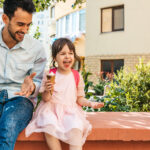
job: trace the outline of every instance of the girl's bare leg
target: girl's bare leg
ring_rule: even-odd
[[[78,146],[70,145],[69,148],[69,150],[82,150],[82,146]]]
[[[80,143],[78,142],[82,141],[82,132],[78,129],[74,129],[71,131],[70,138],[70,139],[76,143]],[[75,145],[77,146],[73,145],[69,145],[69,150],[82,150],[82,146],[79,146]]]
[[[62,150],[60,142],[58,139],[46,133],[45,132],[45,136],[47,144],[50,150]]]

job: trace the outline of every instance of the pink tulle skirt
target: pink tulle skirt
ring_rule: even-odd
[[[31,135],[34,132],[44,132],[49,134],[61,140],[62,141],[71,145],[75,145],[80,146],[84,144],[86,139],[86,138],[91,130],[91,124],[86,119],[84,111],[76,104],[67,105],[62,103],[51,101],[45,102],[41,101],[36,111],[34,112],[33,117],[26,129],[26,135],[27,137]]]

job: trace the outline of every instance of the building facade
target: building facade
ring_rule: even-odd
[[[91,80],[96,82],[98,78],[96,77],[102,72],[106,73],[110,72],[112,73],[121,68],[122,66],[131,68],[134,72],[135,68],[135,65],[139,62],[139,58],[143,56],[144,62],[150,61],[150,41],[149,43],[150,37],[150,20],[147,18],[150,18],[150,11],[149,7],[150,5],[150,1],[148,0],[143,1],[139,0],[125,0],[127,1],[121,0],[87,0],[86,13],[86,41],[85,60],[86,66],[90,72],[92,72]]]
[[[4,9],[0,8],[0,30],[4,25],[2,18],[3,10]]]
[[[35,33],[36,33],[37,27],[40,34],[39,39],[39,40],[43,45],[47,53],[47,56],[51,55],[50,54],[50,16],[49,9],[47,10],[45,10],[41,12],[37,12],[33,14],[33,18],[32,21],[33,25],[31,25],[29,33],[29,35],[30,33],[33,37]]]
[[[66,0],[65,4],[64,2],[55,3],[51,6],[50,11],[50,17],[51,23],[50,27],[51,45],[57,38],[64,37],[69,38],[75,45],[78,56],[80,56],[80,57],[82,61],[83,62],[85,55],[85,21],[86,11],[85,9],[86,5],[84,2],[81,8],[78,7],[78,5],[75,9],[73,8],[74,0]]]

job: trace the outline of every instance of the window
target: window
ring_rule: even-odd
[[[70,21],[70,15],[68,15],[67,14],[66,19],[65,32],[67,35],[69,33],[69,29]]]
[[[44,23],[43,19],[42,21],[41,19],[41,25],[45,24]]]
[[[39,13],[37,17],[39,19],[43,19],[44,18],[44,14]]]
[[[79,31],[83,32],[84,30],[85,32],[85,9],[81,10],[80,9],[79,16]]]
[[[124,30],[124,6],[122,6],[124,5],[120,6],[105,8],[101,9],[101,31],[102,33],[107,32],[119,31]]]
[[[107,74],[107,73],[111,73],[114,74],[112,73],[117,73],[117,71],[121,69],[122,66],[123,68],[124,64],[124,60],[122,59],[118,59],[120,60],[101,60],[101,72],[103,72],[103,78],[105,78]]]
[[[55,17],[55,7],[53,7],[55,6],[51,7],[51,18],[54,19]]]
[[[72,13],[72,32],[76,32],[77,20],[76,22],[77,18],[77,13]]]
[[[81,32],[85,32],[85,9],[82,10],[78,11],[77,11],[69,14],[63,17],[58,19],[56,23],[57,31],[55,32],[57,32],[56,36],[58,37],[65,36],[70,36],[72,39],[72,37],[76,37],[77,34]]]

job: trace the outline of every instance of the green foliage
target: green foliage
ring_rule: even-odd
[[[138,65],[136,65],[136,71],[134,72],[130,70],[123,69],[118,72],[117,75],[114,76],[114,81],[111,82],[109,91],[105,98],[104,97],[105,107],[102,109],[105,111],[130,111],[132,112],[137,111],[135,112],[142,111],[146,111],[144,112],[150,111],[150,64],[144,64],[142,59]]]
[[[105,80],[103,80],[99,79],[98,85],[97,83],[94,87],[93,85],[93,90],[95,91],[95,95],[103,95],[104,91],[104,87],[106,84]]]
[[[76,0],[72,6],[73,9],[75,9],[78,4],[79,8],[81,8],[82,3],[85,3],[87,1],[85,0]]]
[[[4,7],[3,6],[3,4],[4,0],[0,0],[0,8]]]
[[[35,32],[33,37],[36,39],[40,39],[39,38],[41,34],[39,31],[39,27],[38,26]]]
[[[52,2],[53,4],[54,0],[33,0],[36,8],[37,13],[38,11],[42,11],[48,8],[51,4]]]
[[[36,11],[43,11],[43,10],[48,8],[52,3],[59,2],[61,1],[66,2],[66,0],[33,0],[34,3],[36,7]],[[78,6],[80,7],[82,3],[86,2],[86,0],[75,0],[74,4],[72,6],[73,8],[77,8],[75,7]],[[3,4],[4,0],[0,0],[0,7],[3,7]]]
[[[105,80],[103,77],[103,72],[101,72],[99,76],[99,82],[95,85],[93,87],[94,92],[95,90],[95,95],[103,95],[104,93],[104,89],[106,85],[108,85],[113,78],[113,74],[111,73],[107,73],[106,76]]]
[[[89,88],[93,86],[93,82],[89,81],[88,78],[91,74],[92,76],[92,73],[86,71],[85,66],[83,66],[82,73],[81,72],[84,82],[85,85],[84,90],[86,97],[87,98],[91,98],[89,97],[93,95],[91,94],[93,93],[89,92]]]

